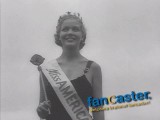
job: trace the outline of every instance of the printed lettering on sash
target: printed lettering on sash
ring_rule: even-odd
[[[62,104],[72,119],[73,120],[92,120],[92,119],[89,113],[83,103],[76,91],[74,87],[70,81],[60,67],[57,61],[55,60],[54,60],[45,65],[42,65],[42,70],[44,74],[53,88],[59,99]]]

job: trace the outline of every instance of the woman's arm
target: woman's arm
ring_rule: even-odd
[[[43,91],[46,90],[42,87],[46,86],[44,87],[47,87],[46,83],[47,84],[45,81],[46,81],[45,78],[46,79],[43,75],[40,77],[40,97],[39,104],[37,108],[37,113],[40,118],[44,119],[49,117],[50,115],[49,116],[49,111],[47,111],[51,108],[51,104],[49,100],[46,100],[45,92]],[[44,80],[43,81],[41,77],[43,76],[43,78]],[[44,83],[44,86],[43,85]]]
[[[101,98],[102,96],[102,75],[100,66],[96,63],[94,62],[91,67],[93,76],[92,82],[93,88],[93,97],[96,98]],[[104,111],[100,111],[98,112],[93,112],[93,114],[94,120],[105,120],[104,115]]]

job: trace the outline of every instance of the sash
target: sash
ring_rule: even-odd
[[[72,119],[73,120],[92,120],[92,118],[86,108],[76,91],[74,87],[70,81],[62,70],[57,61],[58,60],[54,60],[46,64],[41,66],[43,72],[46,77],[53,88],[59,99],[62,104]]]

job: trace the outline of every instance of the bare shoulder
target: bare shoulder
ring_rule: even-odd
[[[93,73],[97,72],[101,72],[101,68],[99,64],[93,61],[93,62],[91,66],[91,70]]]
[[[93,62],[90,68],[92,79],[92,83],[94,87],[96,85],[97,86],[100,82],[102,79],[102,77],[101,68],[99,64],[95,62]],[[98,83],[97,84],[97,82],[98,82]]]
[[[101,69],[100,65],[95,62],[94,61],[91,67],[92,69],[92,81],[93,93],[93,97],[100,98],[102,95],[102,76]]]

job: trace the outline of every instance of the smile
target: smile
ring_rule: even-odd
[[[66,38],[67,41],[74,41],[76,39],[74,38]]]

